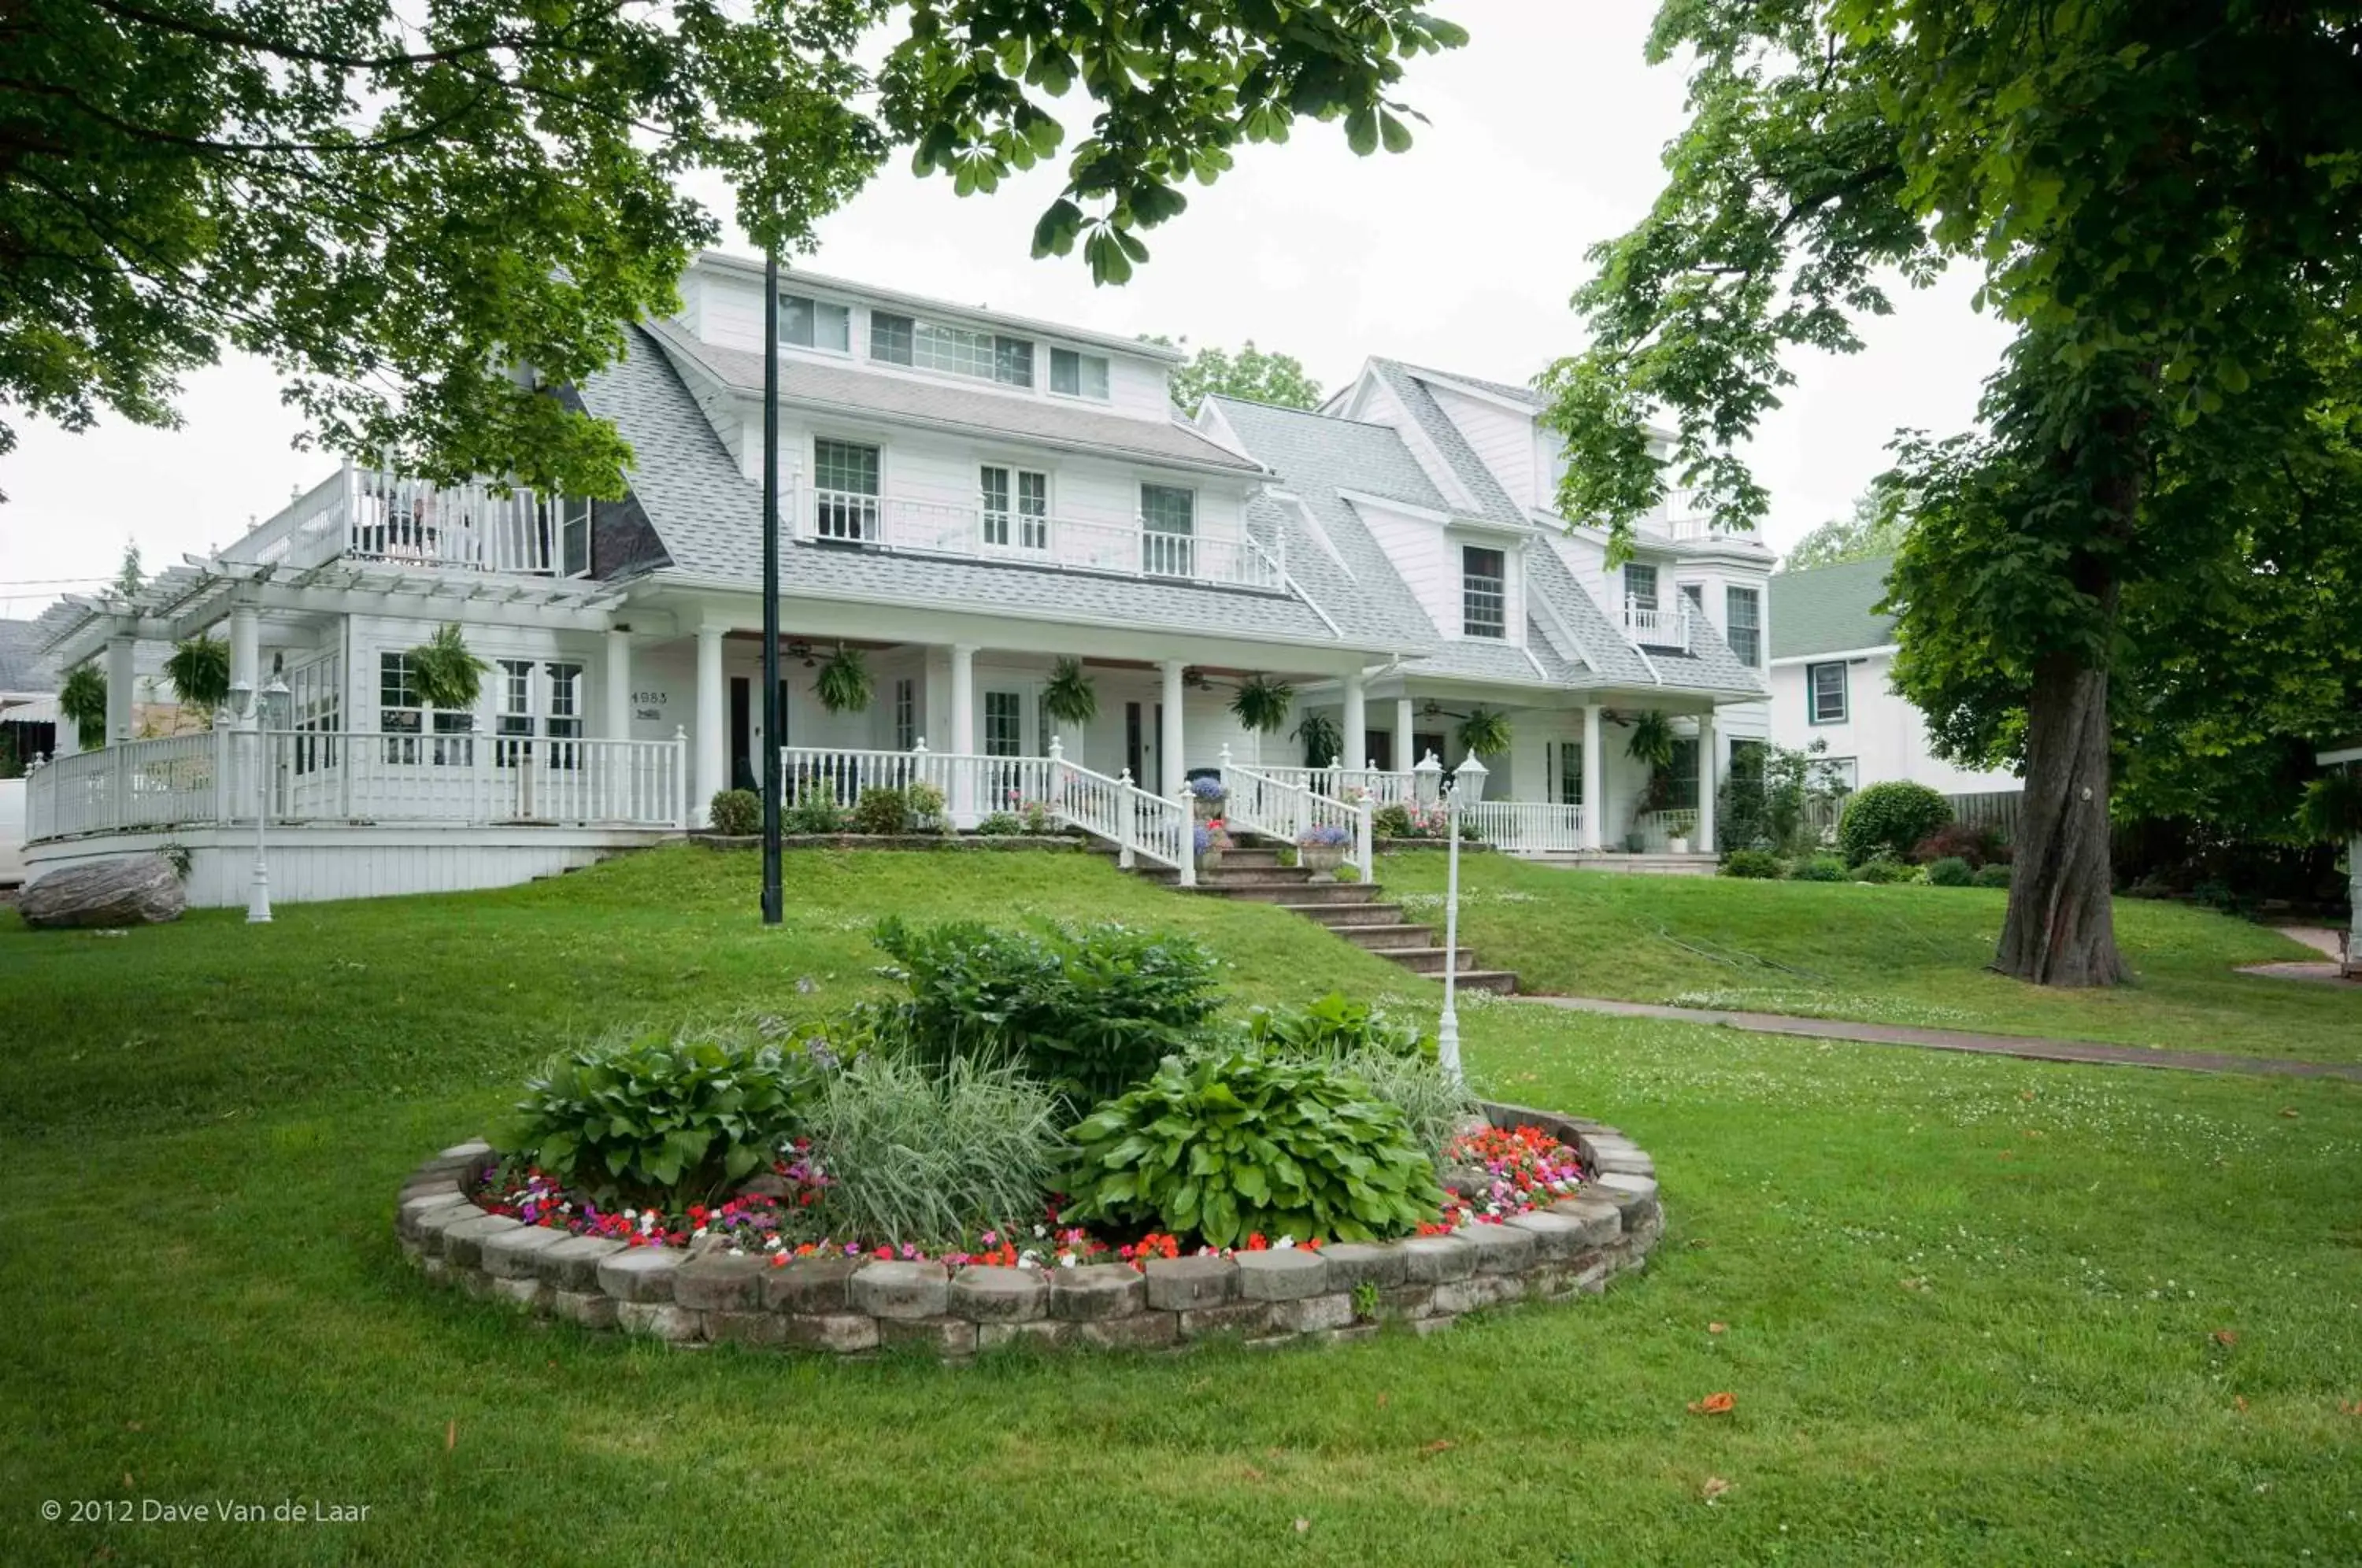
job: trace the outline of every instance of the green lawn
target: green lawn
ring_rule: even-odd
[[[2320,956],[2279,933],[2202,909],[2147,900],[2115,900],[2118,944],[2137,977],[2132,986],[2069,992],[2031,987],[1988,971],[2006,904],[2003,890],[1608,875],[1551,868],[1486,854],[1462,856],[1462,939],[1485,966],[1514,969],[1529,991],[2327,1061],[2362,1062],[2362,989],[2237,975],[2237,965]],[[1383,858],[1378,878],[1410,905],[1413,918],[1441,925],[1444,856],[1409,851]]]
[[[877,911],[1100,913],[1193,927],[1232,960],[1242,997],[1303,997],[1338,983],[1434,1002],[1437,992],[1273,911],[1162,894],[1089,859],[1022,856],[794,856],[784,933],[753,923],[754,858],[678,849],[510,893],[290,909],[263,932],[220,913],[116,938],[29,933],[0,914],[0,1091],[9,1157],[1,1171],[0,1561],[498,1562],[2342,1562],[2362,1548],[2362,1087],[1972,1059],[1474,1004],[1464,1019],[1473,1068],[1500,1093],[1606,1116],[1657,1154],[1671,1221],[1651,1269],[1597,1300],[1326,1352],[845,1364],[721,1350],[691,1354],[526,1324],[427,1286],[403,1266],[387,1223],[394,1185],[423,1152],[480,1127],[548,1046],[604,1018],[796,1001],[800,977],[832,1001],[864,982],[863,928]],[[44,1524],[42,1499],[365,1503],[355,1527]],[[1686,1403],[1724,1389],[1732,1415],[1691,1416]]]

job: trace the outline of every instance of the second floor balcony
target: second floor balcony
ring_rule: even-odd
[[[1139,518],[1123,521],[1056,515],[1018,502],[1005,508],[956,504],[906,496],[806,486],[795,491],[783,529],[795,538],[828,544],[1272,591],[1285,591],[1285,540],[1253,532],[1218,532],[1196,524],[1185,530]]]
[[[248,535],[233,553],[240,559],[300,570],[347,558],[492,573],[547,577],[585,576],[590,570],[590,503],[563,500],[517,488],[503,495],[487,482],[443,486],[348,465]]]
[[[1673,603],[1661,608],[1655,602],[1628,596],[1623,610],[1623,628],[1630,641],[1644,649],[1652,648],[1692,652],[1692,616],[1694,609],[1686,595],[1676,595]]]

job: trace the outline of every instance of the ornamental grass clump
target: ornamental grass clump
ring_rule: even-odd
[[[1366,1082],[1322,1064],[1246,1048],[1186,1060],[1168,1057],[1146,1083],[1093,1111],[1070,1134],[1077,1148],[1065,1218],[1194,1236],[1213,1248],[1239,1245],[1253,1235],[1369,1242],[1410,1233],[1437,1217],[1443,1198],[1431,1159],[1418,1144],[1399,1109],[1375,1099]]]
[[[503,1147],[530,1155],[541,1168],[611,1207],[619,1200],[679,1203],[711,1198],[768,1163],[777,1148],[796,1131],[801,1107],[822,1072],[808,1053],[725,1028],[620,1034],[557,1056],[529,1080]]]

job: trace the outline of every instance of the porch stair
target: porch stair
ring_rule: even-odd
[[[1374,883],[1315,882],[1306,868],[1281,866],[1276,848],[1234,847],[1224,853],[1220,869],[1200,871],[1193,893],[1274,905],[1318,923],[1342,939],[1424,977],[1440,977],[1448,955],[1431,926],[1407,922],[1402,905],[1378,901],[1382,889]],[[1510,971],[1476,968],[1476,954],[1463,945],[1456,957],[1456,985],[1465,988],[1509,995],[1517,989],[1517,977]],[[1167,886],[1177,886],[1178,873],[1172,868],[1136,867],[1136,874]]]

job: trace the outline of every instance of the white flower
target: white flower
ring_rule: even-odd
[[[1028,1268],[1038,1268],[1042,1266],[1042,1255],[1037,1250],[1028,1249],[1020,1253],[1019,1266]]]
[[[1275,1250],[1285,1250],[1293,1249],[1297,1244],[1296,1239],[1291,1235],[1283,1235],[1273,1245]]]
[[[1062,1253],[1059,1260],[1060,1266],[1064,1268],[1071,1268],[1075,1266],[1076,1261],[1072,1253]]]

